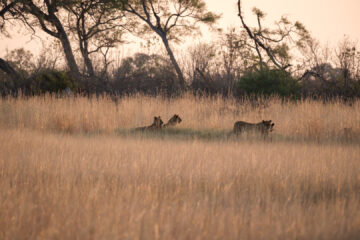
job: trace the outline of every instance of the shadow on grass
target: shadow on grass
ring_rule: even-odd
[[[141,131],[133,129],[117,129],[114,134],[125,137],[140,137],[162,139],[187,140],[221,141],[237,141],[256,142],[260,141],[267,142],[278,142],[301,143],[299,144],[307,143],[330,144],[334,143],[341,144],[360,144],[360,138],[352,139],[351,140],[337,137],[319,138],[321,139],[306,137],[286,136],[275,133],[270,133],[268,137],[265,137],[260,134],[243,134],[239,135],[233,134],[231,130],[221,130],[207,129],[197,130],[185,128],[170,128],[166,129],[157,130],[149,131]]]
[[[179,128],[169,128],[167,129],[156,130],[150,131],[141,131],[133,129],[120,129],[116,130],[116,134],[127,137],[132,136],[137,136],[153,138],[168,139],[166,138],[185,140],[201,139],[202,140],[227,140],[232,137],[231,132],[223,130],[198,130]]]

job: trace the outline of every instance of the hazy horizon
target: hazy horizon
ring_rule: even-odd
[[[360,38],[360,29],[355,22],[360,22],[360,16],[357,11],[360,7],[360,1],[356,0],[345,0],[341,2],[336,0],[319,0],[315,1],[311,0],[296,1],[280,0],[275,0],[271,1],[265,0],[243,0],[243,13],[248,24],[252,26],[256,24],[254,16],[251,10],[253,7],[257,7],[266,13],[266,17],[265,26],[272,27],[273,23],[283,15],[288,16],[291,21],[299,21],[303,23],[315,38],[319,40],[322,44],[330,44],[330,46],[334,46],[346,36],[353,40],[358,41]],[[236,27],[241,25],[237,15],[237,11],[236,0],[227,0],[228,4],[224,4],[224,1],[212,0],[205,0],[209,10],[223,15],[219,21],[218,26],[225,30],[230,27]],[[0,58],[6,54],[6,49],[13,50],[11,49],[23,47],[34,52],[41,41],[35,37],[31,40],[30,33],[25,37],[23,33],[19,33],[19,29],[14,29],[11,39],[0,36]],[[204,38],[208,37],[205,33]]]
[[[341,1],[335,0],[304,0],[300,1],[278,0],[269,1],[267,0],[243,0],[242,2],[244,15],[246,20],[250,25],[255,26],[256,20],[251,10],[254,6],[266,13],[266,26],[270,27],[275,21],[279,20],[282,15],[288,16],[291,21],[299,21],[303,23],[315,38],[319,40],[323,44],[327,42],[334,45],[346,35],[355,40],[360,40],[360,29],[357,25],[360,21],[360,15],[357,13],[360,8],[360,1],[356,0],[345,0]],[[216,9],[223,9],[220,11],[224,13],[220,21],[227,25],[240,25],[237,13],[236,0],[231,0],[232,4],[225,5],[216,0],[206,0],[209,9],[218,12]]]

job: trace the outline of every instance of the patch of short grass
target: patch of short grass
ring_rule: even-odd
[[[360,137],[355,137],[350,139],[335,135],[336,136],[329,136],[325,138],[317,138],[309,136],[292,136],[284,135],[274,132],[270,133],[267,137],[259,133],[244,133],[237,135],[233,133],[231,129],[202,129],[180,128],[170,128],[158,130],[140,131],[136,129],[119,129],[115,130],[115,134],[119,136],[126,137],[140,137],[160,139],[190,140],[219,141],[263,141],[280,142],[305,143],[313,142],[314,143],[325,143],[356,144],[360,144]]]

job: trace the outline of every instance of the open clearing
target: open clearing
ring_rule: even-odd
[[[107,97],[97,99],[77,98],[59,99],[49,96],[26,99],[0,99],[0,239],[360,239],[360,101],[354,102],[350,106],[337,101],[325,104],[313,101],[283,102],[279,99],[263,100],[254,103],[218,98],[197,98],[188,95],[170,100],[137,96],[114,100]],[[228,134],[236,120],[255,122],[263,119],[272,119],[275,123],[275,131],[269,139],[246,136],[235,137]],[[150,124],[154,116],[161,115],[165,121],[175,113],[181,114],[183,121],[178,127],[159,133],[138,134],[132,132],[131,128]]]

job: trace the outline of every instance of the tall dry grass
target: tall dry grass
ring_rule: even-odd
[[[235,121],[240,120],[252,122],[258,122],[264,119],[272,119],[275,123],[276,134],[283,136],[289,136],[322,139],[320,138],[347,137],[356,137],[360,135],[360,101],[358,100],[351,104],[344,104],[340,101],[335,101],[325,104],[320,101],[305,100],[296,102],[285,102],[277,98],[255,102],[245,101],[240,102],[233,99],[224,99],[220,97],[206,98],[193,97],[190,93],[178,98],[166,99],[159,97],[148,97],[140,95],[115,99],[107,96],[98,98],[94,97],[89,99],[84,97],[68,98],[57,98],[53,96],[35,97],[28,99],[0,99],[0,123],[1,127],[24,128],[49,131],[49,130],[74,133],[79,132],[112,132],[117,129],[122,128],[126,129],[151,124],[154,116],[160,115],[165,122],[175,113],[179,114],[183,119],[181,128],[200,129],[214,129],[231,130]]]
[[[359,128],[359,102],[355,102],[352,107],[336,102],[329,104],[307,101],[295,103],[283,103],[277,98],[265,103],[265,107],[255,107],[248,102],[240,104],[233,100],[185,97],[169,100],[139,96],[120,99],[117,105],[109,98],[93,99],[80,98],[58,99],[49,96],[42,98],[0,100],[0,239],[360,239],[360,149],[356,141],[342,141],[343,128],[351,129],[349,134],[354,137]],[[339,141],[282,141],[229,141],[222,139],[214,141],[163,139],[137,136],[131,137],[112,134],[117,128],[129,128],[150,123],[154,115],[160,115],[165,119],[174,113],[179,113],[184,119],[179,128],[231,130],[234,120],[257,121],[261,119],[272,119],[276,124],[276,134],[283,136],[296,136],[306,138],[339,138]],[[77,134],[96,131],[100,134]]]

